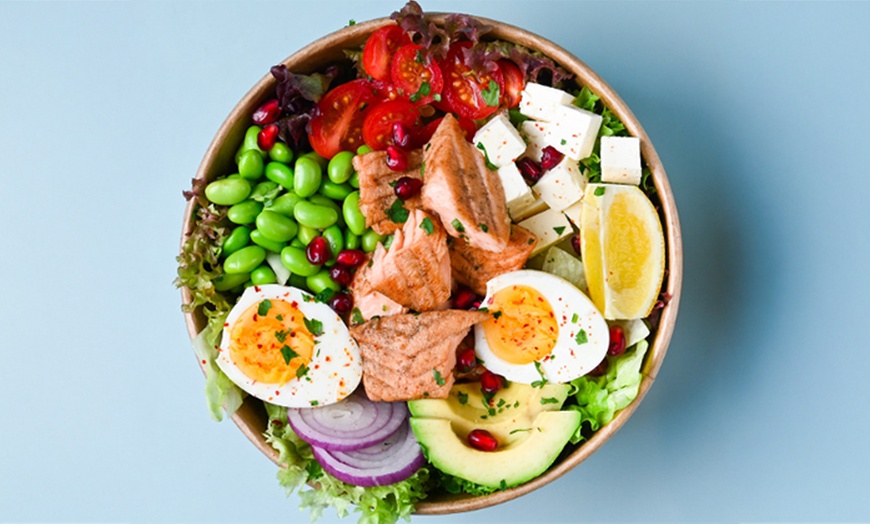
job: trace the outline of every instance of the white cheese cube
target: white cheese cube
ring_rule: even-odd
[[[530,158],[540,163],[542,157],[542,149],[548,145],[551,125],[553,125],[548,123],[528,120],[521,123],[521,134],[527,144],[525,152],[522,156]]]
[[[580,171],[578,162],[565,156],[556,166],[546,172],[542,177],[533,187],[534,192],[544,200],[551,209],[562,211],[582,199],[586,185],[586,179]]]
[[[535,83],[529,82],[525,87],[521,93],[521,97],[519,108],[521,114],[539,120],[552,121],[555,115],[554,110],[556,106],[571,104],[574,98],[571,94],[561,90]]]
[[[523,178],[516,165],[512,162],[499,168],[497,172],[500,178],[504,191],[509,215],[515,220],[525,209],[531,207],[535,200],[535,196],[532,191]]]
[[[586,205],[582,199],[563,211],[570,221],[579,229],[581,224],[581,218],[583,206]]]
[[[574,106],[557,106],[555,110],[557,118],[553,121],[548,129],[547,144],[552,146],[565,155],[575,160],[585,159],[591,155],[599,131],[603,120],[600,115]]]
[[[513,162],[525,152],[526,145],[523,139],[503,112],[494,117],[478,130],[474,137],[473,142],[481,152],[486,155],[491,164],[499,168]]]
[[[540,197],[536,197],[532,192],[532,199],[529,203],[524,202],[515,204],[513,211],[509,210],[509,214],[514,222],[526,219],[549,209],[546,203]]]
[[[544,251],[556,243],[572,234],[573,230],[569,221],[563,212],[552,209],[548,209],[519,223],[519,225],[533,233],[537,238],[537,243],[530,256],[534,256]]]
[[[600,153],[602,182],[639,185],[641,180],[641,166],[640,143],[639,139],[635,137],[626,137],[604,136],[601,140],[601,148]]]
[[[650,333],[649,327],[646,324],[642,319],[634,319],[630,320],[621,320],[609,321],[608,323],[612,325],[618,325],[623,328],[626,341],[626,348],[629,348],[638,342],[646,338]]]

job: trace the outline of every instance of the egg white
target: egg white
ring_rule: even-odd
[[[503,274],[490,280],[487,284],[487,293],[481,306],[489,308],[494,294],[500,290],[515,285],[523,285],[533,288],[546,298],[553,310],[558,326],[557,340],[550,353],[537,361],[527,364],[514,364],[500,359],[488,345],[482,324],[475,325],[475,353],[487,369],[512,381],[527,384],[531,384],[545,379],[554,383],[565,383],[584,375],[596,367],[605,357],[609,342],[609,329],[603,317],[588,297],[571,283],[560,277],[537,270],[519,270]],[[579,344],[576,338],[581,329],[585,332],[586,342]]]
[[[255,397],[276,405],[301,408],[327,405],[341,401],[358,387],[362,376],[362,365],[359,347],[350,335],[347,327],[338,315],[324,303],[315,301],[313,296],[297,288],[274,284],[248,287],[231,310],[225,323],[216,363],[229,379],[245,391]],[[294,302],[306,318],[319,320],[323,327],[323,333],[315,338],[316,342],[311,360],[308,364],[308,372],[304,377],[291,380],[282,385],[259,382],[250,378],[239,369],[230,356],[230,334],[239,316],[252,306],[266,299]]]

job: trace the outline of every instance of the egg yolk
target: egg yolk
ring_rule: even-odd
[[[512,285],[496,292],[487,307],[494,314],[482,324],[487,343],[494,354],[503,361],[515,364],[529,364],[550,354],[555,345],[558,335],[558,325],[551,305],[543,295],[533,288],[521,285]]]
[[[248,308],[238,319],[231,330],[229,348],[231,359],[241,372],[251,379],[258,382],[281,385],[304,375],[313,353],[314,337],[305,325],[305,318],[295,303],[272,299],[263,301]]]

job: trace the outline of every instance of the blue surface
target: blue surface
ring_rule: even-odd
[[[488,510],[420,522],[662,521],[870,520],[868,450],[870,384],[866,329],[870,300],[868,97],[870,2],[462,2],[428,1],[428,11],[463,10],[528,28],[571,50],[610,83],[639,117],[666,166],[679,206],[685,242],[684,291],[676,333],[655,385],[628,424],[582,466],[544,489]],[[286,501],[271,464],[229,423],[212,423],[204,405],[202,377],[192,355],[173,282],[184,201],[181,196],[221,121],[254,82],[291,52],[348,22],[388,15],[400,2],[299,3],[163,2],[0,3],[0,276],[0,521],[308,521],[295,496]]]

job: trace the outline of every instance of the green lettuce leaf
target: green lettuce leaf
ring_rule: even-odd
[[[204,368],[206,379],[205,391],[207,404],[211,415],[216,421],[222,421],[224,411],[229,417],[241,406],[243,399],[242,391],[230,380],[216,364],[218,354],[217,347],[222,328],[226,315],[213,317],[202,331],[192,341],[194,351]]]

